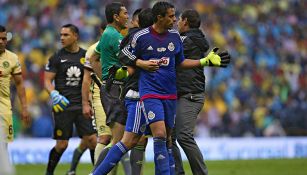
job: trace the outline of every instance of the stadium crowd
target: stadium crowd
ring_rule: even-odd
[[[307,3],[297,0],[263,1],[243,0],[182,0],[173,2],[178,11],[188,8],[195,8],[202,16],[202,28],[211,44],[229,50],[232,56],[232,63],[228,68],[218,71],[214,68],[205,68],[206,82],[206,99],[204,107],[199,117],[196,133],[199,137],[240,136],[294,136],[307,135],[307,52],[306,48],[307,42],[306,36],[307,14],[303,12],[307,7]],[[18,54],[23,68],[29,109],[32,119],[31,127],[22,126],[18,116],[18,108],[14,109],[15,113],[14,122],[16,133],[21,136],[50,137],[52,133],[52,121],[49,96],[43,89],[44,66],[51,54],[60,47],[58,32],[60,26],[66,23],[72,23],[80,27],[80,38],[81,44],[85,49],[96,41],[98,37],[97,27],[104,16],[104,5],[112,1],[86,0],[77,1],[73,0],[47,0],[42,2],[36,1],[0,0],[0,24],[5,25],[8,30],[14,34],[8,48]],[[123,3],[127,6],[129,13],[140,7],[150,7],[155,1],[124,0]],[[18,100],[12,100],[15,106],[19,104]],[[16,90],[12,88],[12,94],[16,94]]]

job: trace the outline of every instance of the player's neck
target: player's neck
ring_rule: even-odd
[[[158,24],[159,23],[154,23],[152,27],[156,33],[161,34],[165,33],[165,31],[166,33],[168,29],[166,29]]]
[[[120,33],[122,29],[120,26],[116,25],[116,23],[114,22],[108,25],[112,26],[114,28]]]
[[[64,48],[65,50],[71,53],[75,53],[79,51],[80,48],[79,47],[77,44],[74,44],[68,47]]]
[[[5,53],[5,49],[2,51],[0,51],[0,55],[4,54]]]

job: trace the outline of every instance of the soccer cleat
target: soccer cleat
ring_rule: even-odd
[[[74,171],[69,171],[65,174],[68,175],[76,175],[76,172]]]

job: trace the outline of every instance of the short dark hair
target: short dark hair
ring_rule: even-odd
[[[6,32],[6,28],[4,26],[0,25],[0,32]]]
[[[156,3],[155,3],[152,9],[153,19],[154,22],[157,22],[158,20],[158,15],[160,15],[164,17],[166,15],[167,11],[167,9],[172,8],[174,8],[174,4],[173,6],[172,4],[168,2],[161,1]]]
[[[190,28],[199,28],[201,23],[200,15],[199,14],[196,10],[191,9],[187,9],[189,10],[185,10],[181,15],[181,17],[184,21],[184,19],[187,19],[188,24]]]
[[[133,21],[138,15],[139,15],[142,10],[142,8],[138,8],[140,9],[135,10],[132,16]]]
[[[100,27],[101,30],[105,30],[105,29],[107,25],[108,24],[104,21],[102,22],[101,22],[99,27]]]
[[[139,13],[138,18],[139,16],[139,27],[141,28],[145,28],[150,26],[153,25],[153,20],[152,9],[150,8],[148,8],[143,10]]]
[[[117,2],[112,2],[114,3],[111,3],[107,5],[106,4],[105,13],[106,19],[108,23],[112,23],[114,19],[113,20],[113,15],[117,14],[118,16],[119,14],[122,6],[123,7],[125,6],[121,3]]]
[[[78,27],[73,24],[66,24],[61,27],[63,28],[69,28],[70,30],[78,35],[79,35],[79,31]]]

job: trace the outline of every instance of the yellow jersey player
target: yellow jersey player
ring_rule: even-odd
[[[13,141],[13,128],[12,113],[12,109],[10,97],[10,86],[11,78],[14,79],[17,91],[21,104],[21,119],[28,123],[29,117],[27,109],[25,90],[23,82],[21,67],[17,55],[10,51],[6,49],[7,41],[7,32],[5,27],[0,25],[0,122],[1,127],[3,130],[5,139],[0,138],[7,143]]]

